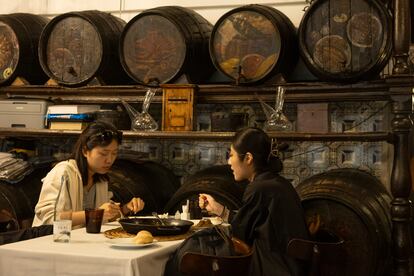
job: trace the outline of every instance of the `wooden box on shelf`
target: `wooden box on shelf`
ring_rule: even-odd
[[[304,104],[297,104],[297,131],[300,132],[329,133],[329,107],[328,103],[306,103]]]
[[[178,85],[172,84],[161,85],[163,92],[163,99],[162,104],[163,108],[162,121],[162,130],[167,131],[193,131],[194,115],[194,108],[193,110],[195,91],[198,86],[192,85],[182,84]]]

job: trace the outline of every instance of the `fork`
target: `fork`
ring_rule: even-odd
[[[161,219],[157,213],[158,212],[152,212],[152,215],[157,219],[160,221],[161,225],[165,226],[166,225],[164,221]]]

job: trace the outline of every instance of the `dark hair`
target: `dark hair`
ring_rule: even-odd
[[[256,172],[260,172],[266,170],[270,170],[274,172],[280,172],[284,166],[281,161],[272,151],[272,142],[270,137],[261,129],[257,128],[249,127],[250,128],[245,128],[237,132],[234,137],[232,143],[234,149],[238,154],[241,161],[247,152],[251,153],[253,157],[253,165]]]
[[[83,153],[83,149],[90,150],[98,146],[107,146],[114,140],[121,144],[122,140],[122,132],[118,131],[115,126],[107,122],[101,121],[96,121],[91,123],[83,130],[78,139],[76,143],[72,154],[72,158],[75,159],[80,172],[82,177],[83,185],[87,185],[88,175],[88,166],[87,161]],[[94,174],[94,182],[101,180],[106,180],[108,176],[100,174]]]

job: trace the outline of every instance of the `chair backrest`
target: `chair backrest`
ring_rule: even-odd
[[[53,225],[42,225],[40,226],[34,227],[18,230],[4,232],[0,233],[0,245],[21,241],[34,238],[52,234],[53,232]]]
[[[5,209],[1,209],[0,212],[0,232],[10,231],[19,230],[20,228],[20,226],[18,222],[10,212],[11,211],[9,211]]]
[[[315,241],[300,239],[291,239],[287,246],[287,254],[294,258],[308,262],[309,266],[309,276],[335,275],[338,276],[343,274],[345,271],[344,267],[346,254],[345,253],[344,241],[340,240],[336,242],[327,242]]]
[[[216,256],[190,252],[185,253],[182,258],[180,264],[180,272],[184,275],[193,276],[191,275],[204,276],[221,276],[236,275],[240,276],[247,275],[249,271],[249,267],[252,253],[252,249],[244,242],[236,238],[232,238],[232,240],[236,254],[236,256]]]

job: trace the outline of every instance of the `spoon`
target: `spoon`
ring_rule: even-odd
[[[152,212],[152,215],[160,221],[161,225],[165,226],[166,225],[164,221],[160,218],[156,212]]]

